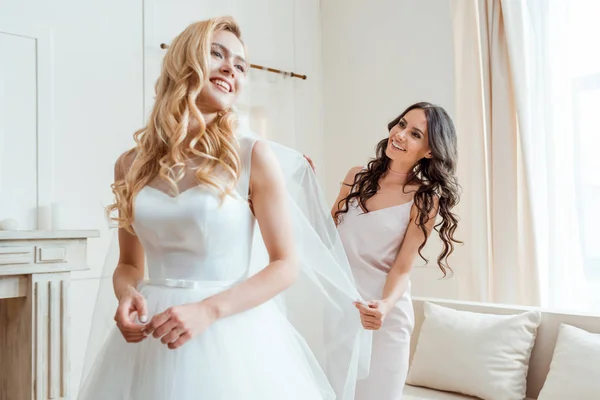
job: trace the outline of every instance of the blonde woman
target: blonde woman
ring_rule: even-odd
[[[295,282],[300,266],[284,176],[270,146],[259,139],[236,134],[235,114],[231,110],[245,82],[249,66],[239,27],[232,18],[217,18],[192,24],[174,39],[165,56],[161,74],[156,86],[156,100],[147,126],[135,133],[136,146],[116,160],[114,190],[116,201],[108,210],[117,213],[119,257],[112,284],[119,304],[114,317],[117,328],[108,336],[83,384],[79,399],[144,400],[190,399],[223,400],[311,400],[336,398],[332,386],[304,341],[272,300]],[[249,268],[256,220],[269,258],[265,267],[251,277]],[[344,383],[351,373],[347,365],[332,375],[342,376],[340,388],[352,386]],[[352,289],[344,299],[339,289],[335,295],[351,306]],[[340,394],[337,398],[351,399],[352,394]]]

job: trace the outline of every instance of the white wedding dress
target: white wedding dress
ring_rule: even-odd
[[[81,400],[300,400],[335,399],[336,395],[312,351],[274,299],[257,307],[216,322],[205,331],[178,349],[172,350],[151,336],[138,344],[128,344],[114,326],[98,353],[77,397]],[[159,188],[146,186],[136,195],[134,228],[146,253],[147,279],[139,285],[139,291],[146,298],[150,317],[172,306],[201,301],[242,281],[251,275],[251,256],[255,234],[255,220],[247,201],[251,150],[256,139],[242,137],[239,141],[243,168],[237,192],[225,198],[221,205],[217,192],[202,185],[191,186],[172,197]],[[354,364],[353,370],[347,373],[348,365],[341,368],[341,375],[357,374],[356,354],[345,359]],[[350,354],[357,351],[341,345]],[[347,387],[355,382],[355,377],[346,382]]]

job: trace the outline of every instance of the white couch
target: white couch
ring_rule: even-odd
[[[562,323],[572,325],[593,333],[600,333],[600,316],[591,316],[562,313],[540,310],[542,316],[541,323],[539,327],[530,359],[527,377],[527,399],[537,399],[548,374],[556,342],[559,327]],[[453,309],[479,313],[504,315],[513,314],[519,314],[533,309],[531,308],[444,300],[438,299],[414,298],[413,302],[415,313],[415,327],[411,342],[411,363],[413,358],[419,337],[420,330],[424,320],[424,303],[429,302]],[[473,399],[472,397],[430,389],[406,385],[403,400],[440,400]],[[597,397],[600,399],[600,392]]]

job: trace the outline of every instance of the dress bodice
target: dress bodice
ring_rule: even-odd
[[[351,266],[355,269],[359,268],[374,269],[387,274],[391,268],[402,244],[410,219],[410,210],[414,201],[365,213],[354,199],[349,206],[348,212],[342,215],[341,223],[337,227]]]
[[[247,200],[250,165],[250,156],[255,139],[238,137],[241,164],[242,168],[237,190],[221,199],[220,193],[206,185],[195,185],[173,196],[151,186],[146,186],[139,191],[135,199],[135,211],[133,227],[145,251],[148,276],[150,280],[177,279],[200,281],[234,281],[245,279],[248,275],[255,221]]]

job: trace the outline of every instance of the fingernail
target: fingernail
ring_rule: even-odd
[[[139,319],[140,319],[140,322],[145,323],[147,322],[147,316],[145,315],[141,315]]]

